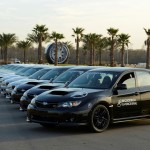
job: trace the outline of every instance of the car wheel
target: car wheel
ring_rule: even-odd
[[[107,107],[106,107],[103,105],[98,105],[91,111],[90,118],[90,128],[95,132],[102,132],[106,129],[108,128],[110,121],[110,115],[108,110]]]

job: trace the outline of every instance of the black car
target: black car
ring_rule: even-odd
[[[64,88],[55,89],[41,94],[33,99],[28,106],[27,113],[27,120],[33,122],[39,123],[44,126],[47,126],[48,124],[77,125],[89,125],[91,129],[97,132],[101,132],[108,128],[110,123],[115,123],[127,121],[137,119],[146,118],[150,117],[150,71],[145,69],[125,68],[103,68],[89,71],[85,73],[69,84],[68,87]]]
[[[70,83],[71,82],[79,76],[89,70],[96,68],[95,66],[82,66],[80,67],[81,66],[70,69],[66,71],[60,75],[54,80],[53,81],[52,83],[42,84],[35,86],[32,88],[26,91],[23,95],[20,100],[20,110],[26,110],[28,105],[34,97],[46,91],[54,89],[54,88],[63,87]]]
[[[25,92],[31,88],[37,85],[39,85],[43,83],[49,83],[58,76],[67,70],[71,68],[70,66],[66,66],[62,67],[57,67],[52,69],[41,77],[40,79],[39,77],[39,80],[30,81],[19,85],[15,87],[11,94],[11,99],[12,103],[16,103],[20,104],[20,98],[23,96],[24,92]]]
[[[41,77],[52,69],[54,67],[47,67],[49,68],[45,68],[38,71],[27,78],[25,78],[21,80],[17,80],[13,82],[10,82],[6,87],[6,92],[5,90],[6,94],[6,98],[12,99],[11,98],[11,93],[15,87],[19,85],[20,84],[26,83],[27,82],[37,80],[41,78],[39,77]]]
[[[15,81],[22,80],[29,77],[31,75],[44,68],[42,67],[44,66],[35,66],[33,67],[32,67],[24,72],[23,72],[18,76],[19,75],[15,76],[14,76],[9,79],[3,80],[1,84],[0,85],[1,91],[4,92],[5,95],[5,91],[8,84]]]

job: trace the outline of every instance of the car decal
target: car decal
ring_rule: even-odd
[[[137,105],[137,100],[135,99],[122,99],[118,101],[117,106],[117,107],[128,106]]]

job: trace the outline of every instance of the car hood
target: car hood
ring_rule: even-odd
[[[55,102],[67,101],[80,100],[86,99],[92,96],[95,97],[95,95],[99,94],[105,91],[103,90],[97,89],[93,89],[77,88],[61,88],[57,89],[51,90],[50,91],[40,94],[37,98],[36,96],[36,101],[40,101]]]
[[[24,84],[30,81],[35,81],[35,79],[31,79],[25,78],[27,79],[22,79],[18,81],[16,81],[9,83],[11,86],[16,86],[22,84]]]
[[[49,90],[51,90],[58,87],[64,87],[64,84],[58,83],[49,83],[45,84],[42,84],[35,86],[29,90],[28,89],[27,94],[37,94],[37,95]]]

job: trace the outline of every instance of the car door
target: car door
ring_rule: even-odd
[[[138,84],[140,90],[141,98],[142,114],[143,115],[150,115],[150,72],[148,71],[136,71],[136,73]]]
[[[125,119],[133,117],[140,115],[141,110],[140,101],[140,92],[138,86],[137,88],[137,84],[135,74],[134,72],[130,72],[122,75],[122,76],[116,84],[116,87],[114,87],[113,92],[112,100],[113,106],[113,118],[117,120],[120,119]]]

